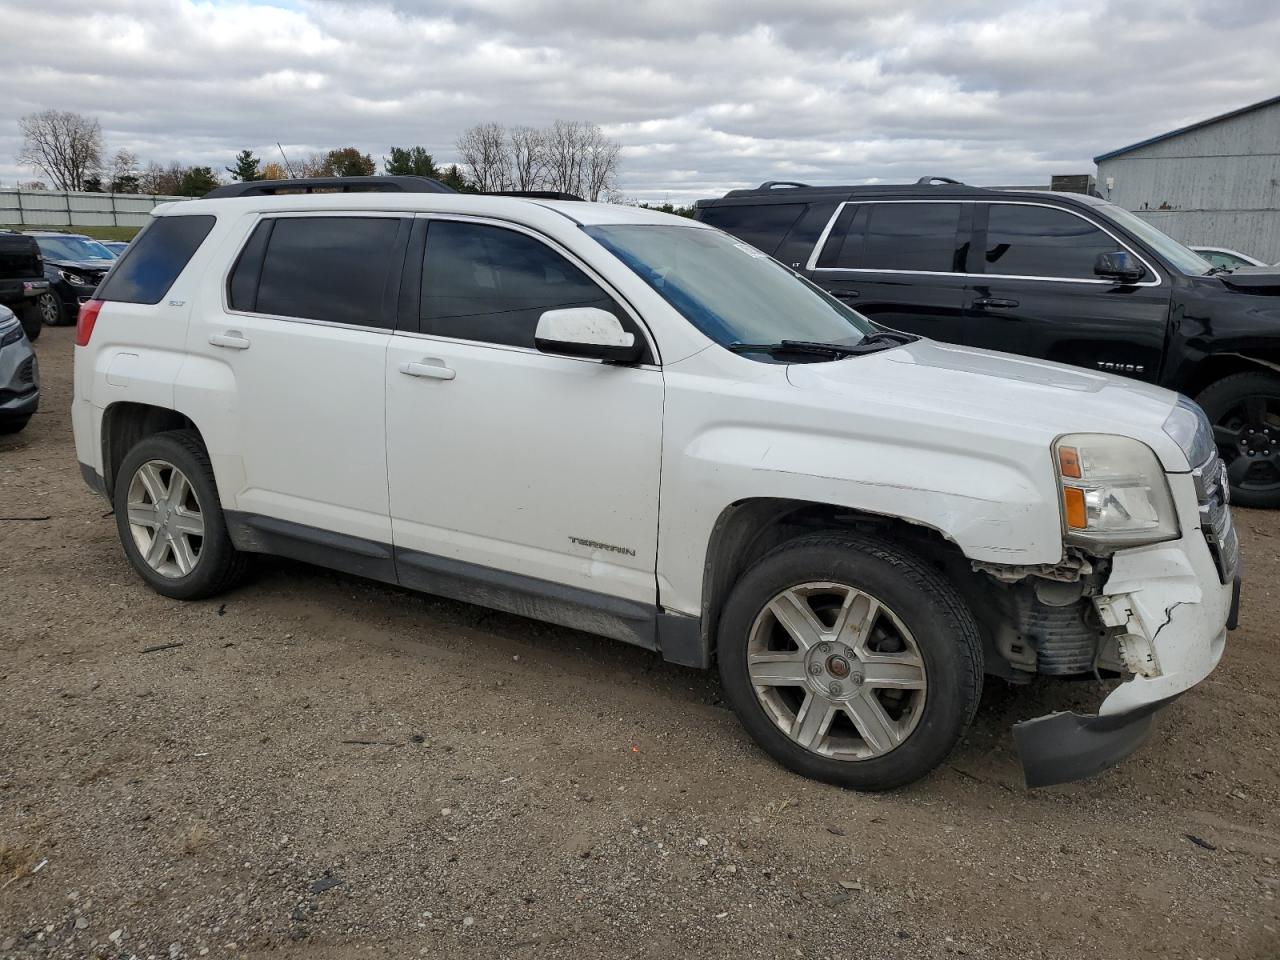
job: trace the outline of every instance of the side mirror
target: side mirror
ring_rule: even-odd
[[[1125,251],[1099,254],[1095,262],[1094,273],[1100,277],[1113,280],[1121,284],[1131,284],[1139,282],[1145,275],[1146,271],[1143,265],[1132,254]]]
[[[541,352],[619,362],[634,362],[641,356],[643,349],[632,333],[625,331],[616,316],[600,308],[582,307],[546,311],[540,316],[535,333],[535,345]]]

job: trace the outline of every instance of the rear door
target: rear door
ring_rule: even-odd
[[[847,202],[838,207],[806,266],[811,279],[868,317],[888,327],[951,342],[963,342],[966,284],[963,268],[968,249],[972,203],[960,201],[875,200]]]
[[[187,363],[201,369],[183,370],[184,389],[196,394],[188,405],[220,408],[210,421],[226,422],[226,433],[210,444],[213,456],[224,456],[218,477],[229,485],[240,519],[266,537],[305,541],[355,555],[381,554],[383,564],[358,571],[393,580],[385,453],[385,356],[394,322],[396,294],[412,219],[399,214],[265,215],[250,233],[224,282],[225,302],[198,303],[190,327]],[[271,549],[296,554],[273,541]]]
[[[1127,375],[1155,383],[1164,351],[1171,290],[1170,283],[1155,266],[1090,216],[1063,207],[1031,201],[976,203],[974,243],[968,261],[970,294],[967,305],[966,344]],[[1146,276],[1137,284],[1119,286],[1092,273],[1098,254],[1126,250],[1146,264]]]

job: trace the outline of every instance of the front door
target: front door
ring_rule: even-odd
[[[393,335],[386,365],[389,492],[397,568],[406,585],[636,640],[616,622],[651,618],[656,604],[656,549],[663,396],[663,376],[650,354],[640,364],[624,366],[538,352],[533,333],[542,311],[589,305],[611,310],[644,343],[646,333],[585,268],[547,240],[516,226],[463,219],[432,218],[418,223],[425,236],[425,257],[411,249],[402,302],[412,302],[418,328]]]
[[[965,344],[1024,355],[1157,382],[1165,339],[1171,291],[1169,282],[1148,262],[1146,275],[1138,284],[1122,285],[1096,277],[1093,270],[1098,254],[1128,249],[1123,242],[1086,216],[1051,205],[1012,201],[978,205],[975,218],[974,244],[969,259],[970,269]]]
[[[847,202],[838,209],[830,227],[808,264],[808,276],[829,292],[875,322],[891,328],[950,342],[963,342],[966,280],[962,272],[968,243],[970,203],[950,201],[883,201]]]

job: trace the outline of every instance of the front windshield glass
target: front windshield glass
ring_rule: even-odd
[[[705,335],[721,344],[775,344],[785,340],[815,341],[825,343],[855,344],[877,330],[871,322],[760,251],[720,231],[693,226],[633,225],[584,226],[584,231],[606,247]]]
[[[1167,235],[1140,217],[1114,204],[1110,204],[1103,209],[1107,216],[1151,247],[1178,270],[1185,274],[1195,276],[1203,275],[1212,270],[1214,265],[1204,258]]]
[[[95,260],[103,259],[108,260],[114,259],[114,255],[99,242],[85,238],[71,237],[36,237],[37,242],[43,256],[50,259],[74,261]]]

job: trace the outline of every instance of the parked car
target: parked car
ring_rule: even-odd
[[[25,235],[0,229],[0,305],[17,314],[30,341],[37,339],[41,332],[45,307],[43,299],[50,292],[39,248],[35,241]]]
[[[22,430],[37,410],[39,402],[39,386],[38,363],[20,319],[7,307],[0,305],[0,434],[11,434]]]
[[[111,501],[125,557],[157,593],[182,600],[214,596],[240,580],[250,553],[278,554],[623,640],[696,668],[717,662],[728,699],[750,733],[780,762],[805,775],[856,788],[888,789],[922,776],[945,759],[976,711],[984,673],[1028,683],[1038,675],[1122,678],[1092,716],[1060,711],[1014,729],[1029,784],[1085,777],[1127,755],[1145,735],[1153,713],[1213,671],[1236,616],[1238,549],[1210,424],[1195,403],[1151,385],[1055,364],[937,343],[882,328],[745,243],[686,219],[623,206],[445,193],[341,193],[271,196],[253,182],[219,188],[202,200],[161,206],[78,318],[72,422],[84,479]]]
[[[127,248],[129,244],[125,241],[116,241],[104,240],[98,242],[104,247],[114,256],[118,258]]]
[[[778,259],[880,324],[946,341],[1016,353],[1119,374],[1165,386],[1196,398],[1212,420],[1237,503],[1257,507],[1280,507],[1280,272],[1224,272],[1133,214],[1103,200],[1081,194],[975,188],[937,177],[908,185],[810,187],[772,183],[698,202],[696,218],[725,230]]]
[[[45,275],[50,285],[49,293],[42,298],[41,305],[45,323],[52,325],[74,323],[81,304],[90,299],[94,290],[116,260],[115,256],[99,242],[83,235],[63,233],[29,231],[26,235],[36,239],[44,259]]]
[[[1265,267],[1269,265],[1265,262],[1228,248],[1222,247],[1200,246],[1190,246],[1189,249],[1195,252],[1214,266],[1232,270],[1242,267]]]

